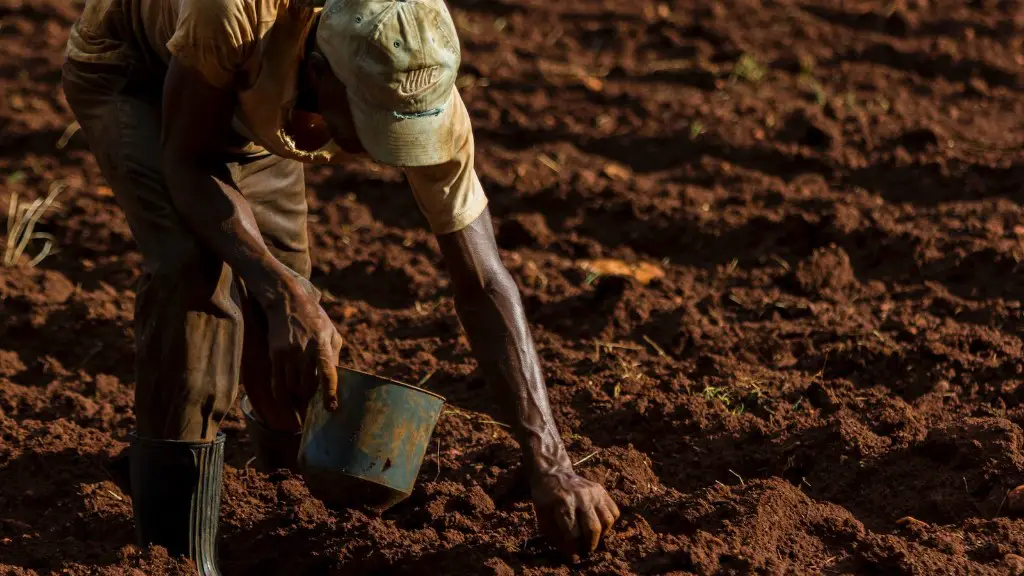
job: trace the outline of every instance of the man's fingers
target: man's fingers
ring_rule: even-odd
[[[596,507],[597,514],[602,526],[602,533],[601,537],[604,538],[617,519],[617,514],[612,511],[611,507],[615,506],[613,502],[609,501],[604,503],[599,503]]]
[[[609,509],[613,516],[614,520],[618,520],[621,515],[620,511],[617,505],[613,499],[612,500],[610,496],[606,498],[605,503]]]
[[[596,550],[602,535],[602,524],[593,506],[584,505],[579,508],[577,516],[577,524],[579,527],[580,536],[581,552],[590,553]]]
[[[341,338],[336,331],[332,329],[329,334],[318,343],[318,351],[317,364],[321,389],[323,394],[323,405],[330,413],[338,409],[338,400],[337,396],[338,382],[337,364],[341,343]]]

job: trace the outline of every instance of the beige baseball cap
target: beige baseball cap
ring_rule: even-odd
[[[334,73],[346,87],[356,131],[365,149],[377,161],[399,167],[431,166],[451,161],[457,129],[464,123],[458,122],[454,115],[465,111],[454,85],[461,58],[460,46],[452,18],[443,0],[326,0],[316,34],[316,42]]]

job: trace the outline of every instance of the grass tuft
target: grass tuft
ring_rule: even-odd
[[[28,203],[19,203],[18,195],[12,193],[9,202],[6,236],[2,263],[4,267],[12,267],[18,265],[28,246],[33,241],[40,240],[44,243],[40,251],[26,263],[29,268],[35,267],[53,252],[55,239],[51,234],[34,231],[36,227],[50,209],[59,206],[55,199],[68,187],[64,182],[58,181],[51,184],[48,195]]]

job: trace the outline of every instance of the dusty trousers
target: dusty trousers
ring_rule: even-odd
[[[258,418],[273,427],[275,417],[260,408],[273,405],[264,311],[247,295],[244,282],[186,226],[174,207],[163,173],[160,148],[162,75],[130,64],[110,63],[85,63],[69,60],[64,64],[62,80],[66,98],[143,255],[144,269],[138,284],[134,315],[136,362],[135,407],[139,437],[169,440],[214,441],[221,421],[237,398],[241,381]],[[249,202],[263,238],[274,256],[300,278],[308,279],[311,268],[306,227],[307,212],[302,164],[265,153],[241,154],[228,145],[222,157],[235,186]]]

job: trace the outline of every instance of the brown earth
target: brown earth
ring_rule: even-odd
[[[316,283],[328,292],[327,308],[349,343],[344,362],[426,385],[450,398],[413,497],[378,520],[356,511],[330,513],[292,476],[255,473],[239,413],[230,419],[221,549],[225,574],[1007,574],[1024,556],[1024,518],[1006,505],[1005,494],[1024,481],[1024,351],[1021,344],[1024,237],[1024,4],[1019,0],[775,1],[450,0],[465,46],[461,89],[475,121],[480,175],[490,196],[506,261],[523,290],[560,424],[581,473],[608,486],[625,513],[606,547],[588,561],[563,564],[536,535],[531,505],[517,478],[517,450],[475,369],[456,319],[436,246],[398,174],[369,164],[309,172]],[[54,146],[71,120],[58,86],[62,46],[79,5],[55,0],[0,0],[0,175],[4,199],[41,197],[56,178],[69,183],[61,209],[40,228],[54,235],[59,252],[36,266],[0,270],[0,574],[179,574],[186,570],[161,552],[133,548],[130,498],[114,481],[132,417],[131,289],[140,263],[128,230],[79,135],[61,150]],[[585,271],[577,261],[600,257],[658,264],[666,274],[647,283]]]

